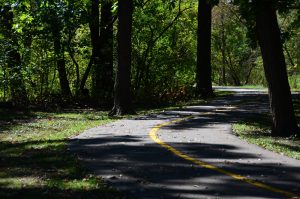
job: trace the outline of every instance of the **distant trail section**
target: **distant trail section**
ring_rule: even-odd
[[[266,93],[258,93],[247,89],[247,92],[237,92],[233,95],[217,99],[205,105],[191,106],[180,109],[142,116],[132,119],[126,119],[88,130],[71,140],[69,147],[71,152],[77,154],[81,162],[91,173],[101,176],[112,186],[127,193],[130,198],[147,198],[151,199],[168,198],[279,198],[299,198],[300,192],[300,161],[271,152],[241,140],[231,133],[231,124],[244,118],[255,116],[269,111],[268,99]],[[235,179],[231,176],[213,169],[206,168],[196,163],[200,161],[219,169],[274,188],[275,190],[269,190],[240,180]],[[194,160],[194,162],[181,157],[154,141],[148,134],[155,129],[155,136],[162,142]],[[281,189],[284,193],[274,191]]]

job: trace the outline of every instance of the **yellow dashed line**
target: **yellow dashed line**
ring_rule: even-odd
[[[233,173],[204,162],[191,157],[179,151],[178,150],[159,139],[156,133],[161,127],[180,122],[189,119],[193,118],[195,116],[188,116],[188,117],[177,119],[157,125],[149,132],[149,135],[153,141],[170,151],[176,155],[184,159],[202,167],[208,169],[218,172],[231,177],[236,180],[242,181],[252,185],[256,187],[287,196],[288,197],[296,199],[300,199],[300,197],[293,193],[277,188],[271,186],[251,179],[241,175]]]

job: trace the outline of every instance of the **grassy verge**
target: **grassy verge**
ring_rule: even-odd
[[[252,122],[241,122],[233,125],[233,131],[239,136],[250,143],[255,144],[264,148],[278,153],[284,155],[300,160],[300,138],[298,137],[285,138],[275,137],[271,137],[270,130],[271,126],[270,122],[262,122],[262,120],[258,121]],[[300,122],[300,99],[295,100],[295,109],[297,121]]]
[[[107,113],[91,110],[68,111],[47,113],[43,112],[37,112],[25,113],[16,111],[4,110],[0,110],[0,189],[0,198],[84,198],[122,198],[121,194],[106,185],[101,179],[91,175],[87,175],[84,169],[79,166],[77,159],[66,151],[66,146],[68,138],[77,134],[87,129],[113,121],[107,117]]]
[[[288,138],[272,137],[269,131],[269,128],[264,127],[255,125],[248,123],[238,123],[233,125],[233,131],[239,136],[250,143],[255,144],[271,151],[277,152],[277,153],[291,157],[300,160],[300,139],[294,138]]]
[[[251,89],[267,89],[265,86],[261,85],[243,85],[241,86],[240,87],[240,88]]]

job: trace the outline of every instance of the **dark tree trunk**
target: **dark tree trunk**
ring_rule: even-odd
[[[222,84],[225,85],[227,84],[226,79],[226,37],[225,33],[224,18],[224,14],[222,10],[221,17],[221,44],[222,42],[221,46],[222,60]]]
[[[73,36],[72,34],[74,33],[69,32],[69,37],[67,46],[68,48],[69,55],[72,61],[75,66],[76,76],[76,85],[75,83],[76,91],[76,95],[78,95],[80,82],[80,67],[78,63],[75,58],[75,53],[73,49],[72,48],[71,44]]]
[[[272,131],[272,135],[286,137],[299,133],[295,117],[290,88],[288,81],[286,66],[280,34],[275,8],[273,6],[271,0],[260,0],[256,2],[256,26],[257,36],[261,50],[265,74],[268,84],[270,104],[273,122]]]
[[[100,57],[99,48],[100,50],[99,44],[100,46],[100,22],[99,17],[100,19],[99,6],[99,0],[90,0],[90,3],[91,7],[89,8],[90,14],[89,26],[91,34],[90,33],[91,37],[92,53],[89,63],[82,78],[80,85],[80,90],[81,94],[82,94],[88,90],[85,89],[85,85],[91,70],[94,68],[98,68]],[[94,85],[95,83],[95,75],[92,75],[93,84],[92,87],[93,90],[96,86]]]
[[[110,114],[113,115],[121,115],[134,113],[132,106],[131,95],[131,89],[130,91],[131,84],[130,80],[131,80],[130,76],[131,68],[131,43],[132,21],[133,4],[132,0],[118,0],[118,31],[117,40],[118,44],[117,48],[118,56],[118,64],[116,74],[114,89],[114,106]]]
[[[97,92],[96,79],[99,74],[97,73],[97,69],[100,68],[100,19],[99,4],[99,0],[90,0],[91,5],[90,16],[90,23],[89,23],[91,35],[92,53],[90,64],[91,62],[92,66],[91,64],[92,73],[91,75],[92,79],[92,96],[96,97]]]
[[[113,24],[112,5],[112,1],[103,1],[101,8],[100,36],[99,41],[99,45],[96,47],[99,48],[98,55],[99,59],[99,63],[95,65],[94,72],[95,77],[94,79],[95,81],[93,85],[94,86],[93,91],[93,95],[96,101],[103,100],[106,102],[112,101],[113,93],[113,36]]]
[[[60,31],[55,27],[53,27],[53,34],[54,50],[56,58],[57,67],[59,78],[62,95],[67,98],[71,97],[72,96],[70,88],[65,65],[64,52],[63,47],[61,43],[61,38]]]
[[[6,49],[7,63],[9,74],[9,75],[14,78],[9,78],[9,84],[11,93],[12,101],[15,105],[20,106],[27,106],[29,100],[27,94],[24,83],[23,78],[21,71],[22,62],[21,60],[21,56],[17,49],[18,49],[18,43],[15,39],[12,28],[13,24],[13,13],[10,6],[2,6],[4,7],[0,7],[1,12],[0,17],[1,32],[4,37],[9,44]]]
[[[82,77],[80,85],[80,92],[82,95],[85,89],[85,85],[89,75],[91,69],[94,61],[94,59],[93,54],[90,58],[90,60],[86,69]]]
[[[203,97],[208,97],[213,95],[212,85],[211,78],[211,26],[212,10],[212,6],[205,0],[198,0],[198,32],[197,37],[198,35],[197,44],[197,63],[196,74],[197,90],[197,94]]]
[[[92,47],[92,49],[93,53],[94,51],[95,56],[99,54],[97,51],[99,49],[98,47],[99,43],[100,29],[100,24],[99,20],[100,16],[99,9],[99,0],[91,0],[90,20],[89,26],[90,26],[91,37]]]

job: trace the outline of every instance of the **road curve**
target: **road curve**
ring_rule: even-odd
[[[263,94],[256,94],[238,93],[232,96],[217,99],[205,105],[191,106],[185,108],[147,115],[131,119],[126,119],[87,130],[70,141],[69,148],[72,153],[76,153],[84,166],[91,172],[102,177],[113,186],[127,193],[130,198],[156,198],[242,198],[289,198],[293,196],[297,198],[300,194],[300,161],[270,152],[241,140],[231,133],[231,124],[251,116],[252,117],[268,110],[267,96]],[[150,136],[154,130],[156,138],[166,145],[176,150],[177,154],[160,144]],[[229,174],[243,177],[247,180],[240,180]],[[255,183],[264,185],[272,189],[261,186],[256,186]],[[210,166],[201,165],[197,163],[203,163]]]

